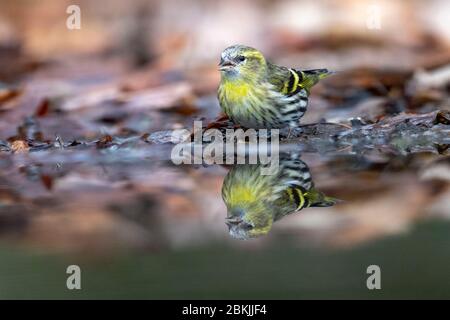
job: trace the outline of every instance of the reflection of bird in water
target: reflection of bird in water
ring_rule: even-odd
[[[222,188],[222,196],[228,210],[226,221],[231,236],[240,239],[252,238],[267,234],[272,226],[273,222],[291,213],[310,207],[325,207],[334,205],[337,200],[327,196],[315,189],[308,166],[296,156],[281,156],[278,169],[271,175],[261,175],[261,170],[265,165],[255,164],[235,165],[225,177]]]

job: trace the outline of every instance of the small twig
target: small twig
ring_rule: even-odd
[[[348,125],[339,123],[320,122],[318,123],[314,123],[302,125],[299,126],[301,127],[316,126],[321,124],[330,125],[335,125],[347,128],[348,129],[352,129],[352,127]]]

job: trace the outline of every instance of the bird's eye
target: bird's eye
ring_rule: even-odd
[[[251,224],[247,223],[243,223],[243,229],[248,230],[250,230],[254,228],[255,227]]]
[[[246,58],[244,56],[240,55],[239,56],[238,55],[236,59],[238,60],[236,61],[243,62]]]

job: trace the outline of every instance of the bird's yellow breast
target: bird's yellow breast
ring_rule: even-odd
[[[230,191],[230,192],[228,200],[229,204],[234,206],[235,205],[253,203],[258,200],[258,195],[255,191],[255,189],[253,189],[246,185],[238,185],[233,187]]]
[[[236,80],[234,81],[223,81],[220,88],[221,93],[226,100],[231,103],[236,104],[242,103],[248,96],[250,92],[251,88],[249,84],[244,81]]]

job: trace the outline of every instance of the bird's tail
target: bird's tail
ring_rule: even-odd
[[[341,202],[341,200],[331,197],[327,196],[314,188],[313,188],[309,190],[305,196],[309,199],[310,207],[327,207],[332,206],[339,202]]]
[[[335,73],[336,72],[330,71],[327,69],[312,69],[308,70],[302,70],[303,76],[303,80],[301,84],[304,88],[309,89],[313,86],[320,80],[325,78]]]

